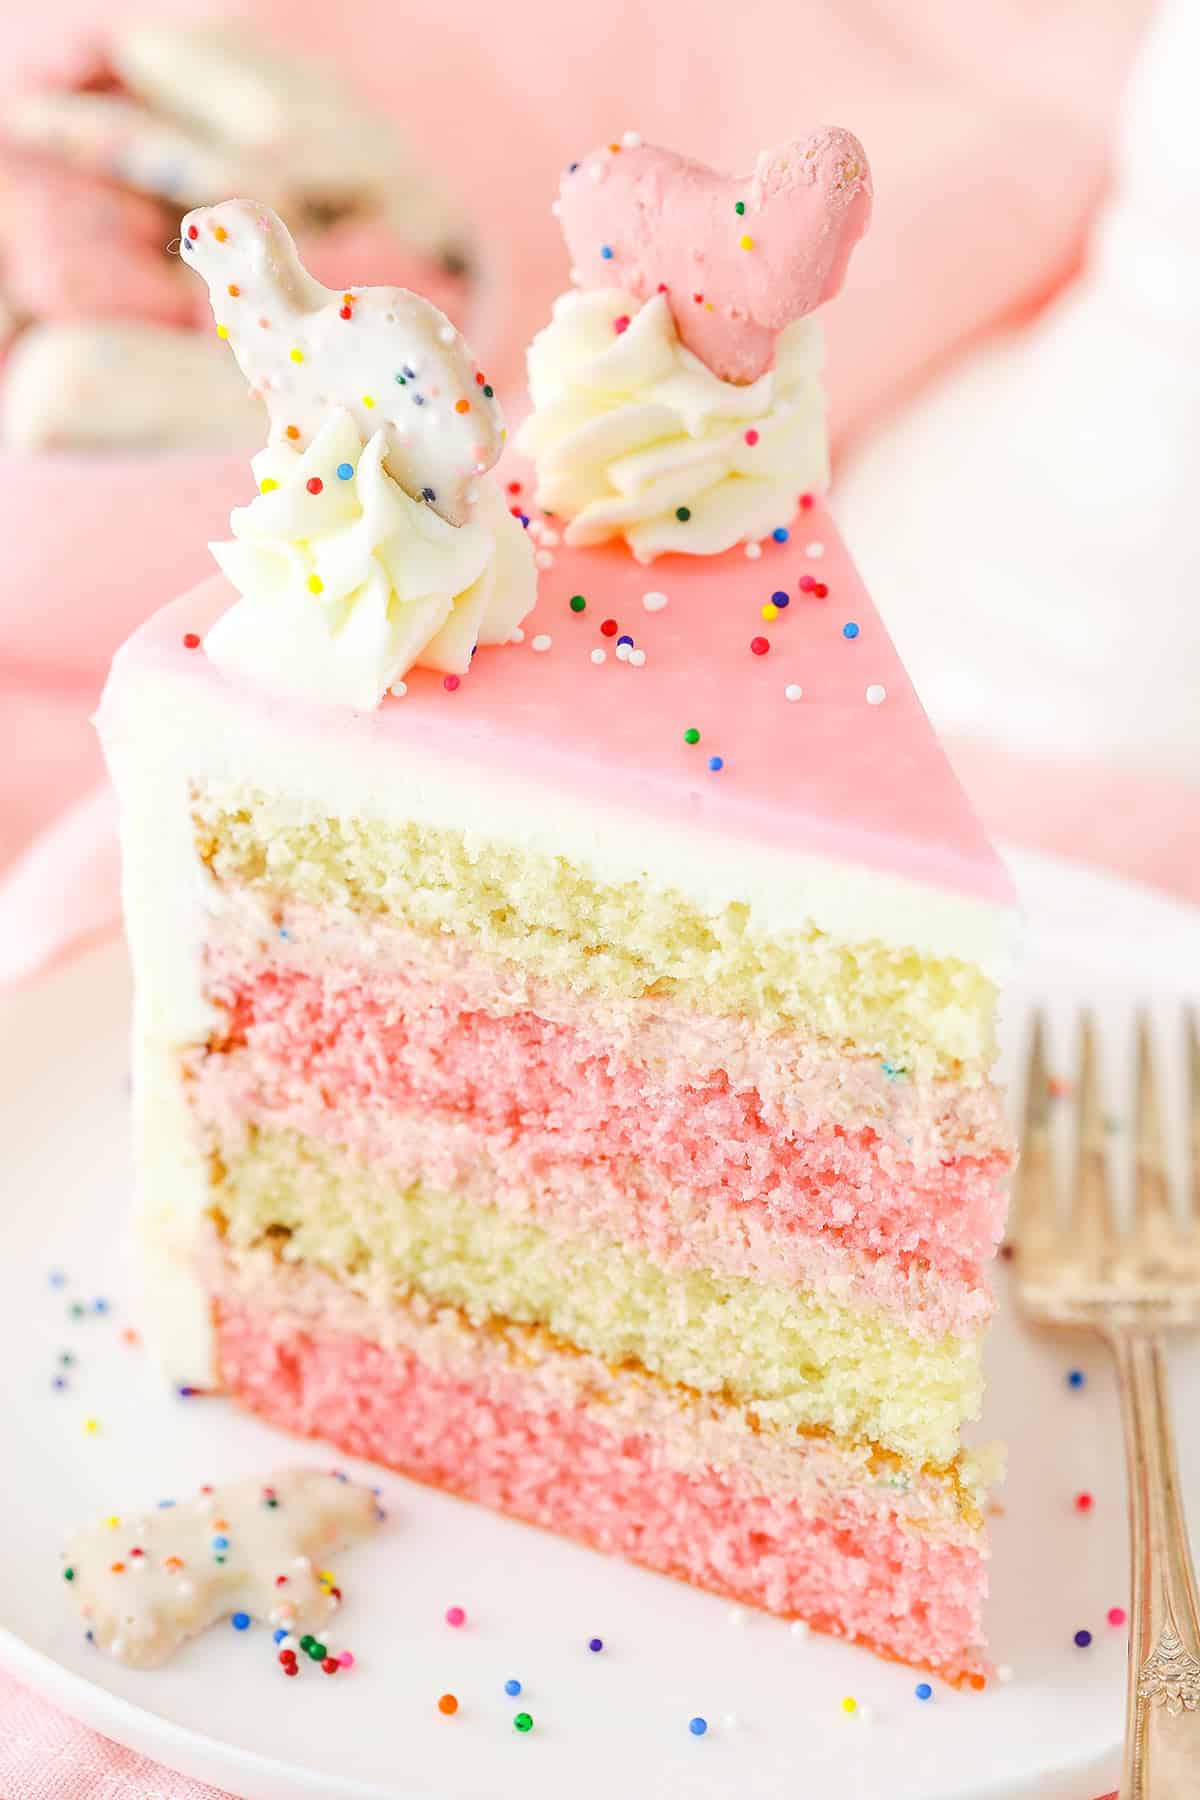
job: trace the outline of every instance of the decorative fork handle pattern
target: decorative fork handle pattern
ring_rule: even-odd
[[[1179,1490],[1162,1338],[1155,1334],[1118,1329],[1110,1335],[1120,1381],[1129,1484],[1132,1580],[1125,1759],[1119,1800],[1195,1800],[1200,1794],[1200,1609]]]

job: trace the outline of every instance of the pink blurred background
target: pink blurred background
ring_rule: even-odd
[[[997,344],[1015,358],[1092,280],[1098,227],[1128,171],[1119,153],[1129,80],[1157,7],[1152,0],[775,0],[731,9],[727,0],[611,0],[601,9],[552,0],[441,0],[436,9],[401,0],[356,0],[354,7],[267,0],[238,10],[286,48],[326,59],[399,123],[407,140],[462,197],[482,237],[488,274],[476,345],[511,409],[519,410],[523,348],[567,280],[566,259],[549,208],[559,168],[576,152],[628,128],[732,170],[748,166],[757,150],[819,121],[848,124],[866,143],[877,185],[876,219],[826,320],[834,442],[849,508],[921,510],[905,426],[932,392],[946,393],[981,452],[978,480],[994,496],[998,530],[945,551],[934,528],[918,547],[928,583],[961,583],[964,625],[971,620],[971,565],[1013,558],[1023,518],[1005,510],[1007,437],[968,396],[968,372]],[[24,977],[79,940],[114,927],[115,881],[111,812],[88,719],[112,651],[137,619],[210,568],[205,544],[247,489],[243,458],[184,452],[161,456],[0,456],[0,979]],[[1081,658],[1077,681],[1095,686],[1095,704],[1070,735],[1038,729],[1016,683],[980,697],[977,732],[956,721],[951,750],[987,821],[1005,837],[1095,861],[1200,899],[1200,754],[1185,725],[1144,756],[1111,730],[1115,674],[1098,681]],[[99,1793],[84,1765],[97,1751],[0,1681],[0,1791],[7,1797]],[[1153,530],[1134,516],[1107,562],[1118,605],[1152,606],[1164,631],[1194,608],[1195,549],[1175,544],[1160,505]],[[0,12],[0,88],[13,92],[71,57],[111,12],[91,0],[58,0]],[[1055,573],[1092,522],[1065,502],[1027,545],[1012,630],[1030,633],[1069,601]],[[879,598],[904,650],[929,660],[911,580],[890,582],[887,541],[877,545]],[[30,1745],[53,1742],[69,1781],[34,1789],[13,1759],[14,1720]],[[1181,204],[1165,175],[1130,204],[1169,234]],[[1198,346],[1154,325],[1152,354],[1195,382]],[[1070,461],[1075,397],[1063,392],[1060,458]],[[1114,417],[1111,465],[1119,485],[1128,436]],[[214,10],[155,1],[156,20]],[[1112,374],[1102,358],[1081,386],[1088,393]],[[1137,689],[1137,705],[1153,706],[1155,671]],[[1172,151],[1157,166],[1193,179]],[[126,1758],[129,1792],[149,1791]]]

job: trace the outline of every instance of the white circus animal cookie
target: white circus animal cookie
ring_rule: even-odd
[[[294,1632],[311,1632],[328,1623],[341,1595],[321,1567],[332,1553],[369,1534],[384,1515],[372,1490],[336,1474],[287,1470],[265,1481],[250,1478],[203,1491],[197,1499],[128,1518],[114,1517],[76,1534],[65,1552],[63,1574],[76,1596],[93,1642],[112,1657],[136,1668],[158,1667],[185,1641],[223,1617],[253,1619]]]
[[[469,520],[478,480],[500,456],[505,435],[500,410],[484,372],[477,368],[461,335],[437,308],[403,288],[365,287],[336,292],[317,283],[303,268],[287,228],[267,206],[237,198],[190,212],[182,222],[181,251],[207,281],[219,336],[228,339],[241,370],[268,410],[272,440],[306,449],[335,409],[350,412],[365,442],[383,428],[387,438],[386,470],[409,495],[426,503],[453,525]]]

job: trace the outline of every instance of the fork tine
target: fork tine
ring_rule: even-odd
[[[1023,1125],[1020,1137],[1020,1153],[1012,1194],[1008,1234],[1018,1251],[1027,1249],[1032,1239],[1053,1235],[1055,1223],[1055,1195],[1053,1162],[1049,1126],[1050,1110],[1045,1051],[1045,1015],[1039,1008],[1033,1015],[1027,1064]]]
[[[1173,1232],[1170,1194],[1161,1111],[1155,1082],[1149,1022],[1144,1010],[1138,1017],[1134,1152],[1135,1174],[1134,1205],[1134,1227],[1160,1246]]]
[[[1200,1015],[1195,1007],[1189,1007],[1186,1014],[1185,1027],[1188,1043],[1187,1059],[1188,1099],[1188,1124],[1190,1143],[1190,1160],[1189,1183],[1190,1194],[1189,1213],[1194,1228],[1200,1227]]]
[[[1090,1012],[1085,1012],[1081,1018],[1077,1087],[1078,1105],[1075,1167],[1068,1226],[1073,1248],[1085,1255],[1103,1256],[1116,1248],[1116,1231],[1108,1176],[1107,1155],[1098,1075],[1095,1026]]]

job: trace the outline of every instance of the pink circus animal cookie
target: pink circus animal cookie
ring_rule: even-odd
[[[870,172],[861,143],[845,129],[827,127],[759,157],[752,176],[728,178],[678,154],[642,144],[633,133],[569,166],[560,186],[559,215],[577,278],[585,287],[619,287],[641,301],[665,291],[681,341],[722,379],[745,384],[772,367],[776,341],[783,328],[838,293],[852,249],[869,223],[872,192]]]
[[[181,252],[206,280],[219,335],[228,340],[243,374],[267,407],[272,437],[305,449],[336,408],[349,411],[367,442],[383,425],[388,428],[387,472],[415,499],[423,499],[449,523],[461,524],[469,517],[477,478],[495,464],[505,439],[500,411],[483,371],[477,369],[459,332],[434,305],[401,287],[349,287],[340,292],[323,287],[303,268],[288,230],[269,208],[243,199],[191,211],[182,222]]]

